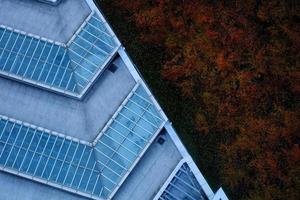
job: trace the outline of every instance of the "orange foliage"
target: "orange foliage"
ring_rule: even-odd
[[[146,42],[163,45],[165,49],[165,60],[162,72],[164,78],[171,81],[181,89],[183,95],[191,97],[195,105],[202,109],[195,116],[195,129],[200,133],[209,134],[215,132],[227,134],[239,132],[236,136],[220,144],[220,149],[222,168],[218,169],[222,175],[225,184],[235,199],[300,199],[300,152],[299,148],[300,134],[299,112],[300,86],[299,78],[300,42],[299,7],[295,6],[292,1],[281,1],[277,0],[263,1],[248,0],[244,1],[208,1],[190,0],[186,1],[174,0],[120,0],[116,3],[123,9],[131,10],[132,18],[141,32],[141,38]]]

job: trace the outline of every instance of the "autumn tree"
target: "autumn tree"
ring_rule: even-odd
[[[300,55],[300,11],[298,2],[290,0],[282,1],[277,0],[265,1],[250,0],[244,1],[161,0],[120,0],[113,3],[120,9],[127,10],[140,32],[140,39],[146,44],[162,44],[165,51],[164,65],[161,70],[163,78],[174,83],[177,87],[181,89],[182,95],[191,98],[195,107],[195,130],[202,136],[213,134],[220,138],[217,148],[221,159],[219,168],[215,169],[221,174],[225,187],[229,189],[233,199],[300,199],[300,125],[299,121],[300,73],[299,69]]]

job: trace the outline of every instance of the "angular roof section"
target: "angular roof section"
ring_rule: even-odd
[[[154,199],[155,200],[174,200],[172,199],[179,200],[183,199],[186,200],[206,200],[208,199],[205,193],[201,187],[193,172],[191,170],[188,164],[188,163],[183,160],[182,160],[169,178],[169,179],[161,189]]]
[[[35,1],[3,0],[0,4],[0,24],[6,24],[0,26],[0,87],[4,88],[0,95],[0,134],[0,185],[0,197],[6,199],[19,199],[18,193],[26,193],[22,198],[26,200],[45,198],[53,200],[66,199],[129,200],[152,199],[189,199],[228,200],[222,188],[216,194],[211,189],[180,140],[167,117],[163,112],[139,73],[102,15],[92,0],[65,0],[56,6],[52,6]],[[17,176],[9,176],[1,172],[6,172]],[[28,15],[29,21],[23,17],[24,13]],[[12,191],[9,195],[5,194],[7,190]],[[88,95],[84,95],[92,87]]]
[[[109,198],[113,195],[145,151],[151,142],[162,128],[164,121],[146,92],[140,84],[136,86],[124,102],[92,144],[88,142],[60,134],[54,133],[48,130],[2,116],[0,122],[0,169],[27,178],[81,195],[96,199]]]
[[[74,97],[81,98],[110,61],[115,54],[119,46],[107,29],[103,22],[98,15],[92,12],[86,20],[66,45],[46,39],[1,25],[0,30],[0,75],[50,90],[68,95]]]

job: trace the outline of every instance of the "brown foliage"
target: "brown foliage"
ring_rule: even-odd
[[[235,198],[246,199],[300,199],[300,153],[299,146],[300,138],[299,111],[300,73],[299,69],[300,53],[300,10],[297,1],[258,1],[250,0],[246,1],[152,0],[138,1],[120,0],[117,4],[122,8],[132,11],[132,18],[141,32],[141,39],[146,42],[163,44],[166,52],[165,62],[162,72],[164,78],[174,82],[181,90],[183,95],[190,97],[200,109],[195,117],[196,130],[201,134],[209,134],[216,131],[226,134],[238,130],[239,134],[220,144],[220,152],[223,166],[220,170],[225,184]]]

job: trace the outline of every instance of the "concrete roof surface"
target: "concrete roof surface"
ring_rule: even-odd
[[[135,81],[121,59],[117,59],[114,63],[118,66],[117,70],[113,73],[108,70],[106,70],[96,82],[87,94],[82,101],[63,96],[61,95],[11,80],[0,78],[1,97],[0,100],[0,114],[36,125],[41,127],[80,139],[85,141],[92,142],[129,93],[135,85]]]
[[[85,0],[63,0],[58,6],[53,6],[33,0],[0,0],[0,24],[8,26],[12,28],[17,29],[56,41],[66,43],[76,31],[88,16],[91,11]]]

